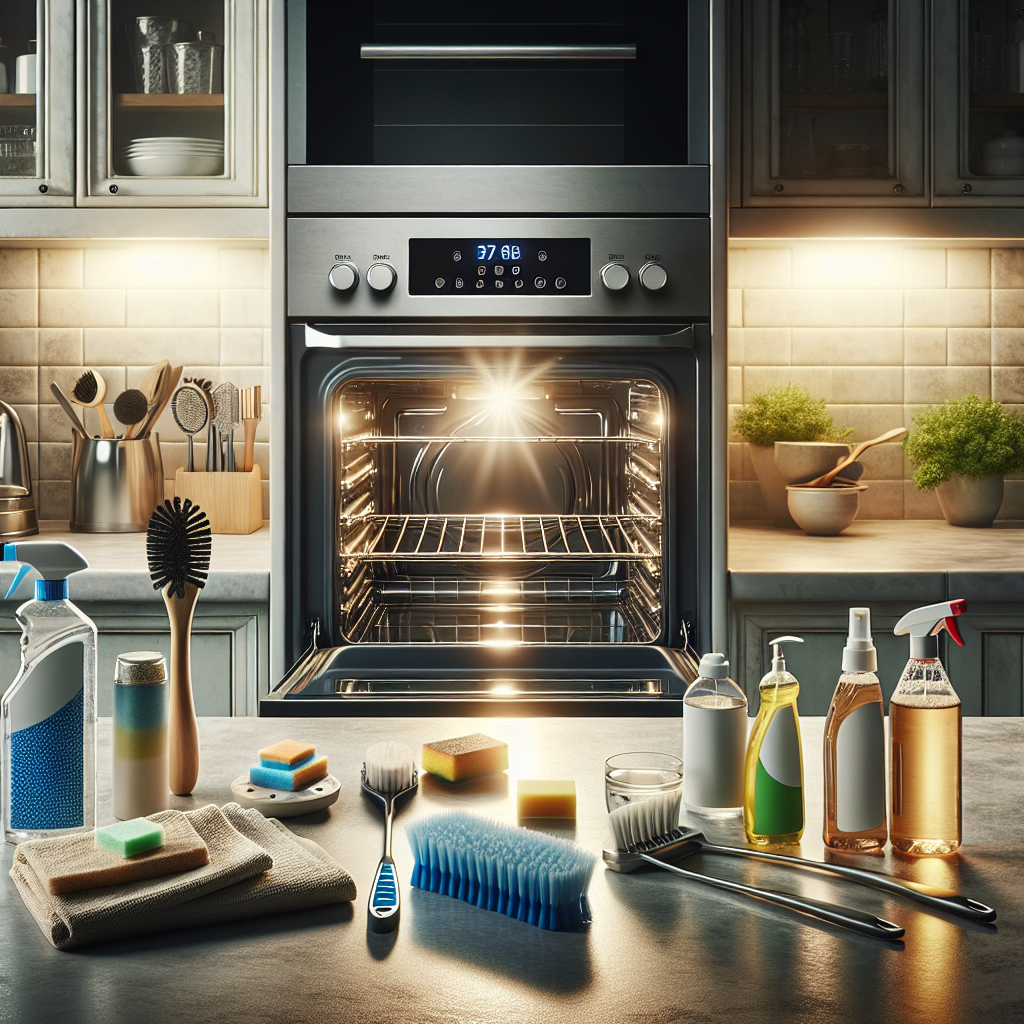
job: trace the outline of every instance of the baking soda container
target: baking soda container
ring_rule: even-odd
[[[43,579],[35,581],[35,599],[19,606],[15,616],[22,630],[20,671],[0,702],[2,725],[2,815],[5,839],[14,842],[93,829],[96,816],[95,778],[96,636],[96,625],[68,600],[67,577],[89,565],[79,552],[62,542],[42,542],[4,544],[4,561],[22,564],[6,596],[10,597],[26,573],[34,567]]]
[[[115,670],[113,720],[113,813],[119,820],[129,820],[167,809],[169,793],[168,768],[168,714],[167,677],[164,659],[160,652],[133,652],[118,656]]]
[[[722,654],[706,654],[701,658],[698,677],[685,693],[683,719],[684,803],[688,810],[705,815],[718,816],[740,815],[742,809],[744,786],[744,763],[747,734],[747,700],[743,692],[729,676],[729,664]]]

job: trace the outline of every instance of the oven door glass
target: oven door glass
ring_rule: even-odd
[[[305,17],[306,164],[324,165],[675,165],[687,163],[687,3],[647,5],[617,0],[523,0],[513,6],[482,4],[475,0],[375,0],[371,3],[308,4]]]

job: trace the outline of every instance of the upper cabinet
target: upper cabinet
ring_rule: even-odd
[[[74,0],[4,0],[0,5],[0,206],[72,205],[74,192],[74,44]]]
[[[1024,205],[1024,0],[961,0],[933,6],[934,114],[934,189],[936,206]]]
[[[743,205],[926,205],[925,142],[925,29],[923,4],[918,0],[758,0],[744,5],[743,63],[744,131]]]

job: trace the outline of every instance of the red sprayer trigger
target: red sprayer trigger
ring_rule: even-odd
[[[962,637],[955,617],[948,617],[944,620],[944,624],[950,635],[959,646],[964,646],[964,641]]]

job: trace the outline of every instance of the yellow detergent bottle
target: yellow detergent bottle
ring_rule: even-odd
[[[760,706],[750,737],[746,755],[743,818],[746,836],[749,842],[760,845],[798,843],[803,832],[804,820],[802,753],[797,705],[799,682],[787,669],[779,646],[785,642],[804,642],[798,637],[784,636],[771,641],[773,656],[772,671],[765,675],[759,684]]]

